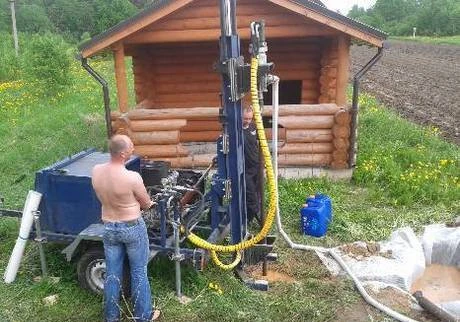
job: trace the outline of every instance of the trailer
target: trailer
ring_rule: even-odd
[[[102,241],[104,226],[101,220],[101,205],[92,187],[91,180],[92,168],[97,164],[105,163],[110,159],[110,155],[93,149],[88,149],[60,161],[36,172],[34,190],[42,194],[41,200],[29,239],[39,243],[42,251],[44,244],[49,242],[64,244],[63,254],[68,262],[76,262],[78,282],[81,286],[98,294],[102,293],[105,276],[105,259]],[[180,244],[184,239],[176,241],[173,231],[179,227],[174,227],[174,220],[170,217],[168,211],[159,212],[158,206],[164,206],[163,198],[170,189],[171,184],[180,185],[184,194],[177,193],[175,199],[181,199],[186,191],[194,191],[198,194],[202,194],[204,187],[204,173],[192,170],[169,170],[166,163],[143,161],[137,156],[132,156],[125,164],[127,169],[141,174],[151,197],[155,202],[156,207],[143,213],[148,230],[150,254],[149,261],[159,254],[166,255],[177,261],[189,261],[198,271],[203,269],[205,257],[204,249],[181,248]],[[1,209],[0,216],[21,217],[22,211]],[[195,197],[191,197],[188,204],[184,206],[188,213],[193,213]],[[129,270],[125,269],[123,285],[129,285]],[[43,275],[47,272],[43,250],[41,253]],[[192,224],[195,226],[201,218]]]

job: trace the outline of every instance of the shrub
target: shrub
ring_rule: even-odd
[[[19,59],[15,55],[14,45],[13,40],[11,35],[4,33],[0,33],[0,82],[18,80],[20,72],[20,66]]]
[[[53,93],[62,86],[71,83],[71,76],[70,71],[71,61],[70,54],[71,50],[69,45],[59,36],[50,34],[46,34],[41,36],[37,35],[33,36],[30,41],[22,59],[22,65],[24,73],[24,77],[31,82],[36,82],[45,88],[48,93]]]

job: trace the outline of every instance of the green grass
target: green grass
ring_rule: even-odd
[[[285,180],[280,181],[281,213],[285,227],[295,241],[326,246],[332,246],[356,240],[382,240],[397,228],[408,225],[419,231],[424,224],[452,221],[459,213],[460,206],[459,159],[459,147],[441,140],[438,129],[416,126],[398,117],[378,104],[371,96],[363,95],[360,100],[361,104],[358,165],[352,182],[331,182],[325,179]],[[194,300],[188,305],[180,305],[174,297],[174,266],[168,259],[157,259],[149,267],[149,274],[157,305],[163,312],[165,321],[334,321],[341,310],[352,305],[360,298],[347,280],[330,278],[325,269],[314,255],[286,249],[284,243],[278,241],[276,248],[281,260],[272,268],[296,278],[296,283],[275,282],[267,293],[251,291],[229,273],[221,271],[210,264],[202,274],[186,267],[183,272],[183,292]],[[72,67],[73,84],[55,95],[47,96],[34,84],[19,82],[0,83],[0,192],[6,199],[5,206],[18,209],[22,207],[28,189],[33,188],[34,172],[56,161],[91,146],[103,148],[105,144],[104,120],[100,86],[75,63]],[[62,245],[46,245],[46,251],[50,274],[62,278],[56,285],[48,281],[34,282],[34,277],[41,274],[36,245],[29,243],[17,280],[11,285],[0,284],[0,321],[98,321],[102,319],[102,299],[83,290],[77,285],[75,264],[66,262],[60,252]],[[334,205],[334,220],[326,238],[316,239],[299,234],[299,210],[306,196],[318,191],[331,195]],[[0,222],[0,275],[3,275],[18,232],[17,220],[2,218]],[[99,71],[113,84],[112,62],[99,61],[92,64]],[[42,298],[57,293],[59,297],[57,305],[47,307],[42,304]],[[209,283],[219,284],[222,296],[209,287]]]
[[[457,36],[434,37],[421,36],[417,36],[415,39],[411,37],[393,36],[392,39],[408,41],[413,41],[426,43],[435,44],[459,45],[460,45],[460,35],[455,35]]]

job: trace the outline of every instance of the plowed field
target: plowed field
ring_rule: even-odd
[[[398,112],[402,116],[419,124],[436,126],[440,130],[442,135],[452,142],[460,145],[460,46],[440,45],[435,45],[411,42],[391,41],[391,47],[386,49],[383,58],[363,77],[361,89],[377,97],[382,103]],[[376,49],[363,46],[352,46],[352,76],[376,53]]]

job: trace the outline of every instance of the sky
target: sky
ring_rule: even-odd
[[[327,7],[327,8],[335,11],[339,10],[342,14],[346,15],[355,3],[356,4],[361,7],[368,8],[374,4],[375,4],[376,0],[322,0],[322,1]]]

